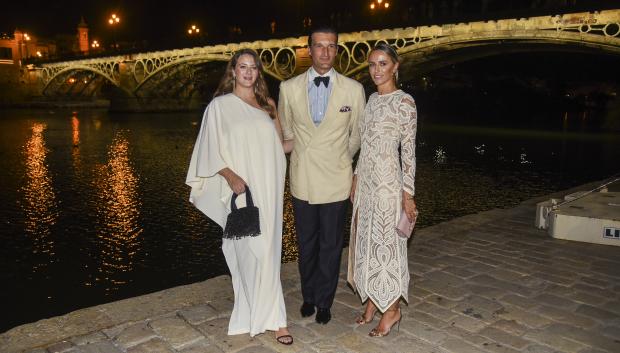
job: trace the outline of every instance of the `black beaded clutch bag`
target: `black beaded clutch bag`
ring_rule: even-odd
[[[251,194],[249,187],[246,186],[246,207],[238,209],[235,202],[238,195],[234,193],[231,202],[231,213],[228,215],[226,225],[223,234],[223,238],[228,239],[239,239],[250,236],[254,237],[260,235],[259,210],[258,208],[254,206]]]

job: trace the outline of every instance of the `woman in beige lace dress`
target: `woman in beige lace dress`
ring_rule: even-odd
[[[377,87],[377,92],[370,95],[360,126],[362,142],[351,195],[354,207],[349,258],[350,262],[349,281],[361,297],[362,302],[367,302],[364,313],[355,320],[359,325],[371,323],[377,310],[383,314],[379,323],[368,335],[375,337],[387,336],[392,328],[402,317],[399,304],[401,298],[406,301],[408,297],[409,276],[407,256],[407,238],[399,237],[395,230],[403,209],[411,221],[417,216],[414,194],[415,162],[415,142],[417,115],[415,103],[410,95],[397,88],[398,55],[393,48],[381,42],[371,52],[368,59],[370,76]]]

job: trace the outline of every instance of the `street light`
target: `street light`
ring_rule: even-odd
[[[29,57],[30,56],[28,52],[28,46],[27,42],[31,40],[30,36],[25,32],[22,35],[21,40],[18,41],[18,45],[20,60],[20,66],[21,64],[21,60]]]
[[[113,47],[117,50],[119,46],[116,40],[116,28],[120,22],[120,17],[113,13],[109,19],[108,18],[108,22],[112,27],[114,42]]]
[[[100,47],[100,45],[98,41],[97,40],[93,40],[92,44],[91,42],[91,47],[95,49]]]
[[[120,22],[120,16],[119,18],[116,14],[112,14],[110,18],[108,19],[108,23],[112,25],[116,24]]]
[[[370,9],[373,10],[377,9],[380,10],[381,8],[386,9],[387,9],[390,7],[390,3],[386,1],[385,2],[382,0],[376,0],[376,4],[373,0],[370,4]]]
[[[191,35],[198,35],[200,32],[200,27],[199,29],[196,25],[192,25],[191,28],[188,29],[188,34]]]

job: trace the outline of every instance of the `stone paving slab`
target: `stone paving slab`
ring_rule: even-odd
[[[530,200],[512,209],[497,209],[466,216],[418,230],[409,246],[409,263],[412,276],[408,305],[402,306],[403,318],[399,328],[383,339],[370,338],[367,334],[374,324],[359,326],[353,320],[363,307],[345,282],[346,264],[341,265],[341,276],[333,310],[333,319],[328,325],[318,325],[310,318],[301,318],[298,311],[301,300],[297,263],[283,264],[282,276],[290,330],[296,339],[293,346],[284,346],[276,343],[271,332],[251,338],[247,335],[227,336],[226,331],[232,304],[232,289],[229,276],[222,276],[202,282],[89,308],[14,328],[0,335],[0,353],[53,353],[114,353],[169,352],[173,353],[266,352],[357,352],[378,353],[395,352],[426,353],[615,353],[620,352],[620,247],[596,245],[552,239],[545,232],[534,228],[535,202],[575,191],[574,190]]]

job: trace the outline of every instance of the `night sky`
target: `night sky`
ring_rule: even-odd
[[[131,37],[140,37],[153,38],[175,32],[184,33],[186,25],[194,22],[203,24],[228,12],[244,19],[249,11],[234,8],[243,8],[238,4],[232,7],[232,2],[226,1],[211,2],[163,1],[132,0],[124,1],[88,1],[69,0],[39,1],[27,1],[26,7],[18,2],[3,7],[0,17],[1,30],[10,32],[15,26],[39,35],[49,37],[61,33],[67,34],[74,33],[82,15],[93,33],[108,30],[107,18],[114,12],[122,18],[120,29]]]
[[[93,35],[103,34],[110,29],[106,21],[112,13],[118,14],[123,20],[118,30],[126,39],[153,39],[165,37],[183,36],[190,24],[194,23],[203,28],[215,29],[232,25],[237,25],[247,28],[263,27],[267,31],[272,18],[282,23],[297,19],[303,9],[309,12],[329,1],[318,0],[311,2],[302,0],[226,1],[154,1],[140,0],[110,1],[65,0],[43,1],[36,0],[23,2],[16,1],[0,6],[0,32],[12,33],[16,27],[38,36],[51,38],[57,34],[74,34],[81,16],[84,17]],[[352,1],[346,0],[330,5],[332,10],[345,10],[347,3],[359,6],[365,1]]]

